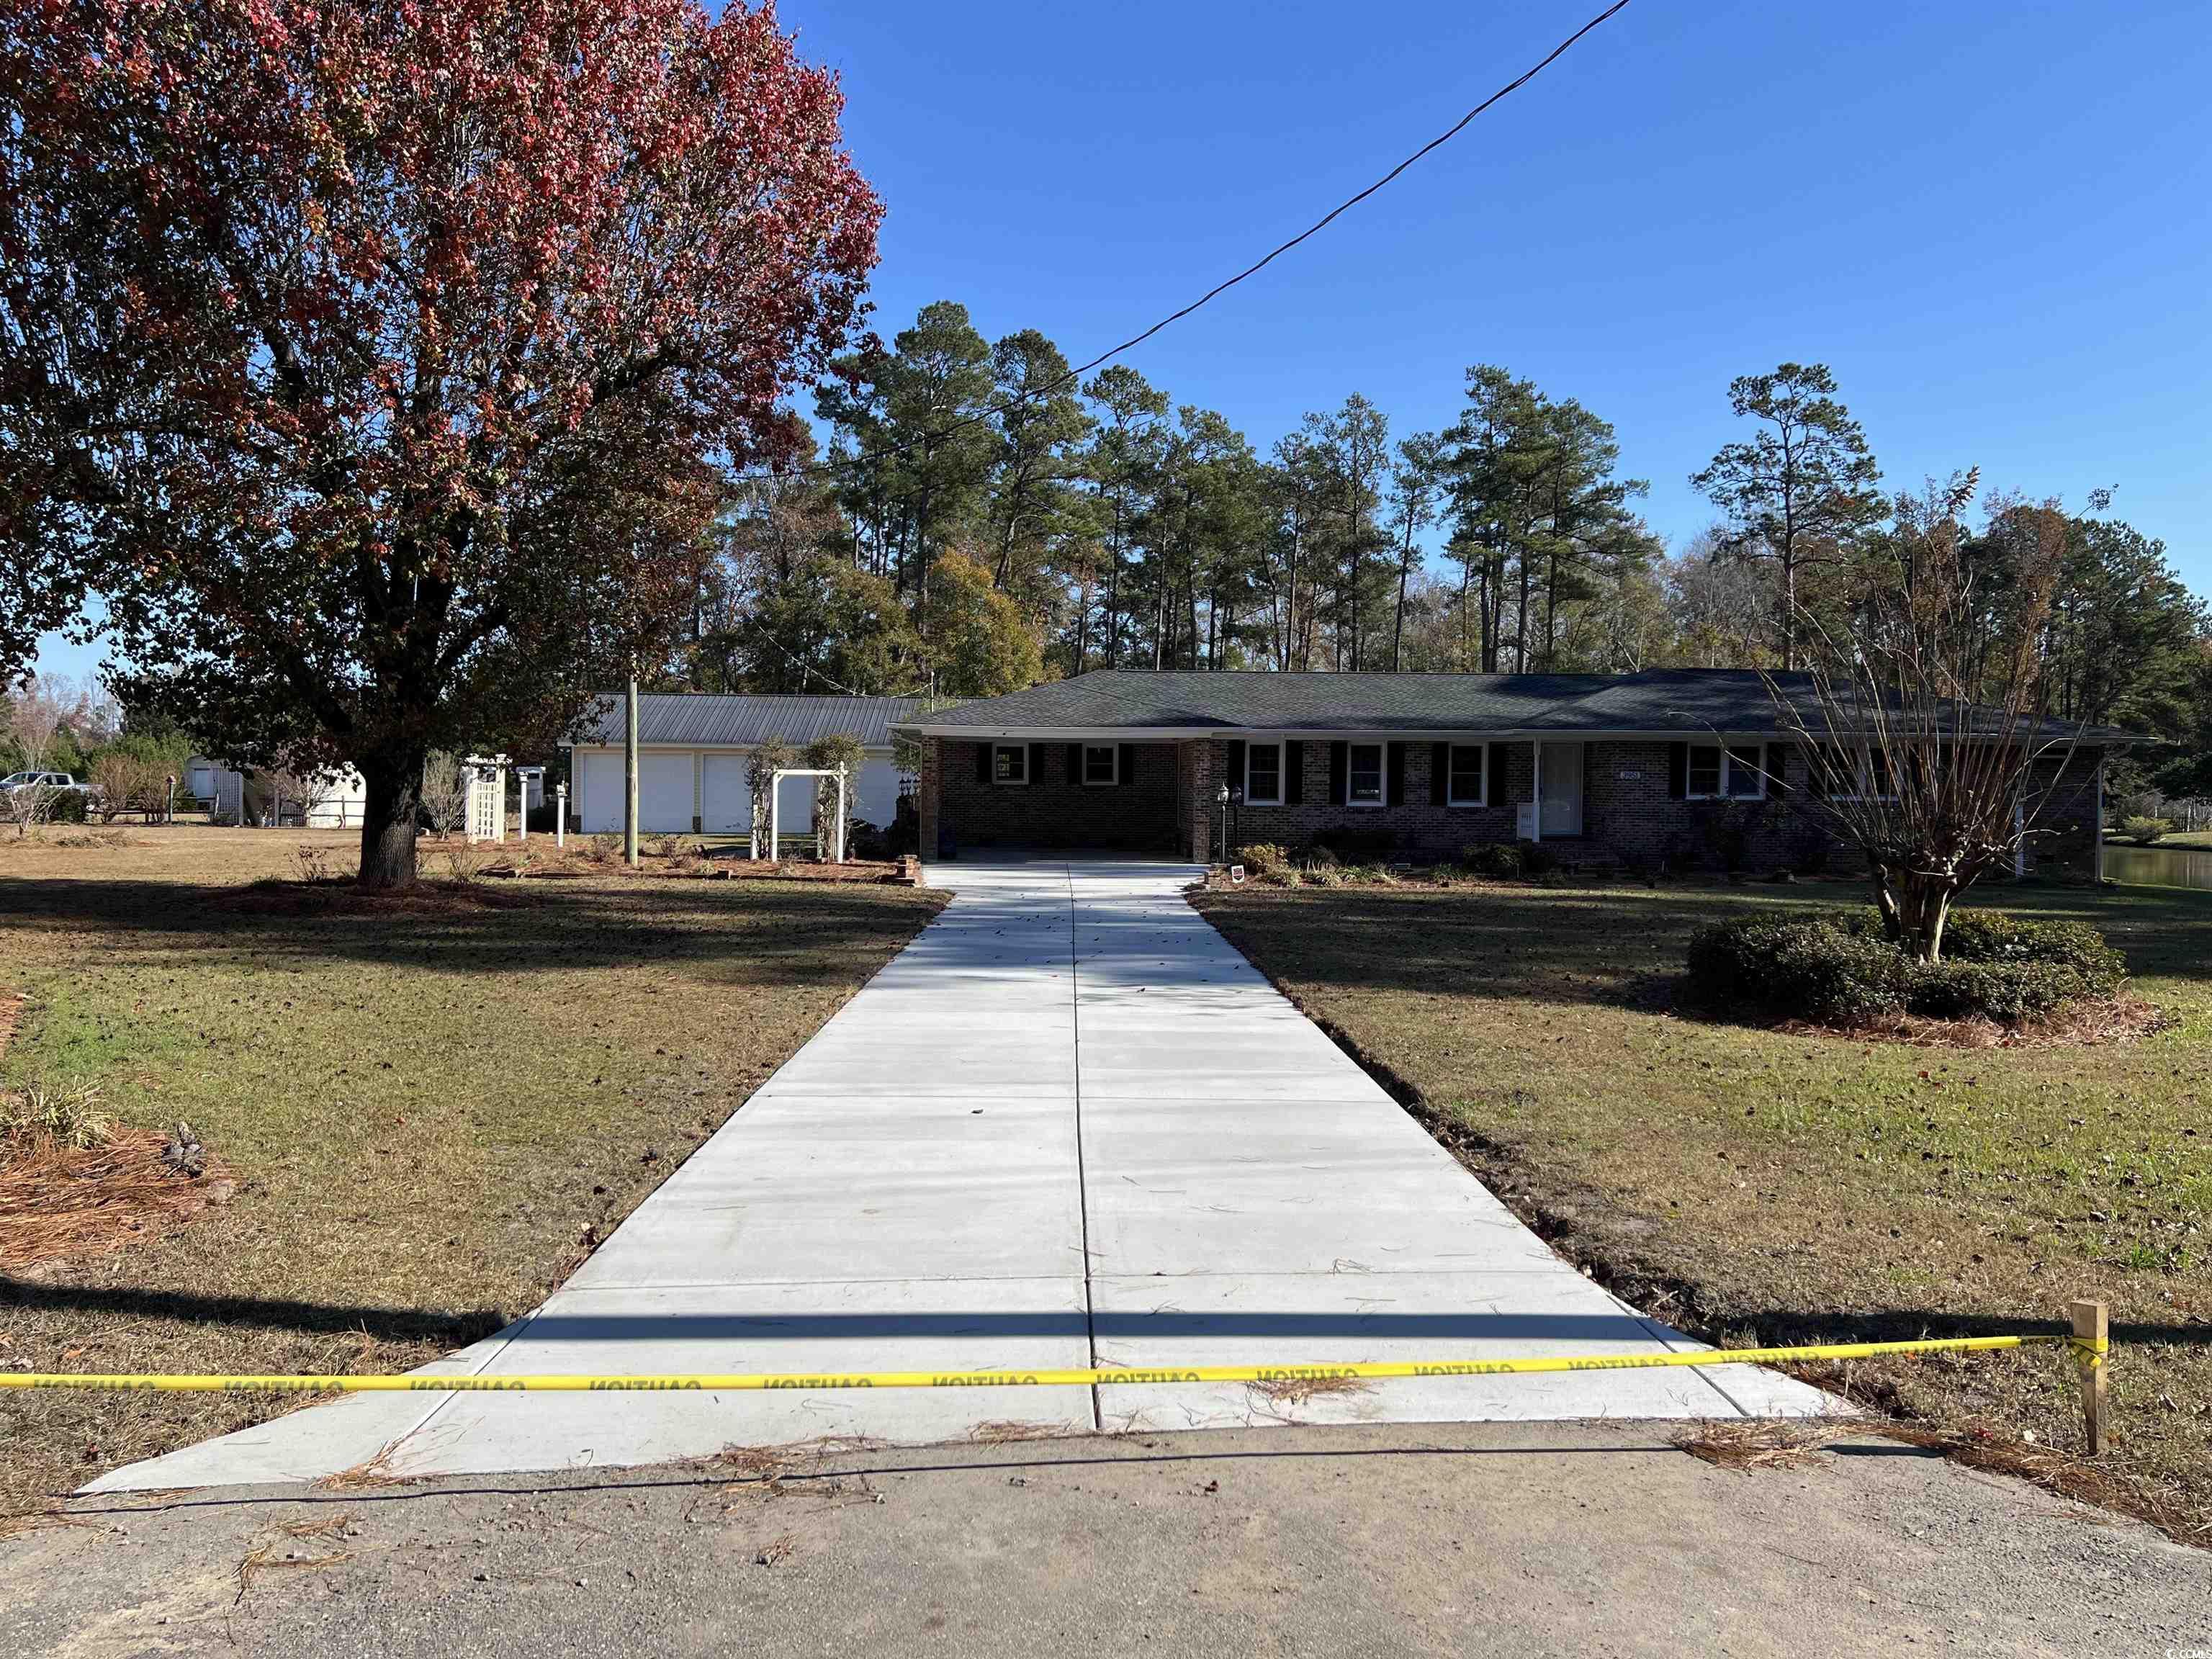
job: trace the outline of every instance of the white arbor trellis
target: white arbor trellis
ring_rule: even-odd
[[[828,848],[823,850],[829,862],[843,863],[847,852],[848,779],[844,769],[781,768],[774,770],[769,782],[769,805],[768,857],[772,860],[780,857],[782,835],[781,816],[781,783],[788,777],[835,780],[836,787],[836,813],[829,819]],[[750,854],[756,860],[763,855],[757,830]],[[817,784],[817,799],[819,804],[820,785]]]
[[[492,757],[470,756],[462,762],[465,785],[464,820],[465,837],[471,843],[482,841],[501,842],[506,838],[506,777],[509,757],[504,752]]]

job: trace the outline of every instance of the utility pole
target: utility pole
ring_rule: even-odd
[[[638,689],[634,671],[627,684],[625,731],[625,859],[629,867],[636,868],[640,861],[639,814],[640,800]]]

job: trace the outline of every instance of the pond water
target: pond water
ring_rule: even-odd
[[[2106,878],[2124,884],[2172,886],[2212,890],[2212,848],[2159,846],[2143,847],[2108,842],[2104,849],[2103,872]]]

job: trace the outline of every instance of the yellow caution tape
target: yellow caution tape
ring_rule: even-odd
[[[1759,1348],[1485,1360],[1440,1360],[1304,1364],[1208,1365],[1165,1368],[1105,1367],[1011,1370],[664,1375],[269,1375],[52,1374],[0,1372],[0,1389],[178,1392],[379,1393],[672,1391],[728,1392],[886,1389],[1139,1385],[1354,1380],[1517,1375],[1756,1364],[1772,1364],[1902,1355],[1991,1351],[2062,1342],[2095,1364],[2103,1364],[2105,1344],[2066,1335],[2032,1334]]]

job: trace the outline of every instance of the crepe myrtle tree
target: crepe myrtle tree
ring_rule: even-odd
[[[1809,788],[1787,796],[1864,854],[1876,902],[1892,938],[1916,960],[1938,961],[1951,904],[1979,878],[2011,866],[2028,836],[2036,833],[2074,749],[2081,727],[2053,719],[2039,653],[2066,545],[2068,523],[2057,503],[1997,502],[1984,535],[1970,535],[1962,517],[1976,493],[1977,474],[1972,471],[1896,501],[1895,519],[1846,632],[1838,635],[1803,616],[1814,647],[1803,676],[1766,679],[1780,728],[1807,757]]]
[[[244,763],[356,764],[368,784],[360,879],[372,888],[411,882],[421,778],[430,751],[559,734],[599,687],[650,656],[684,601],[730,467],[780,453],[793,430],[781,402],[845,346],[875,254],[880,204],[842,148],[836,78],[799,60],[771,6],[731,2],[715,16],[688,0],[0,0],[0,661],[97,599],[112,632],[120,685]]]

